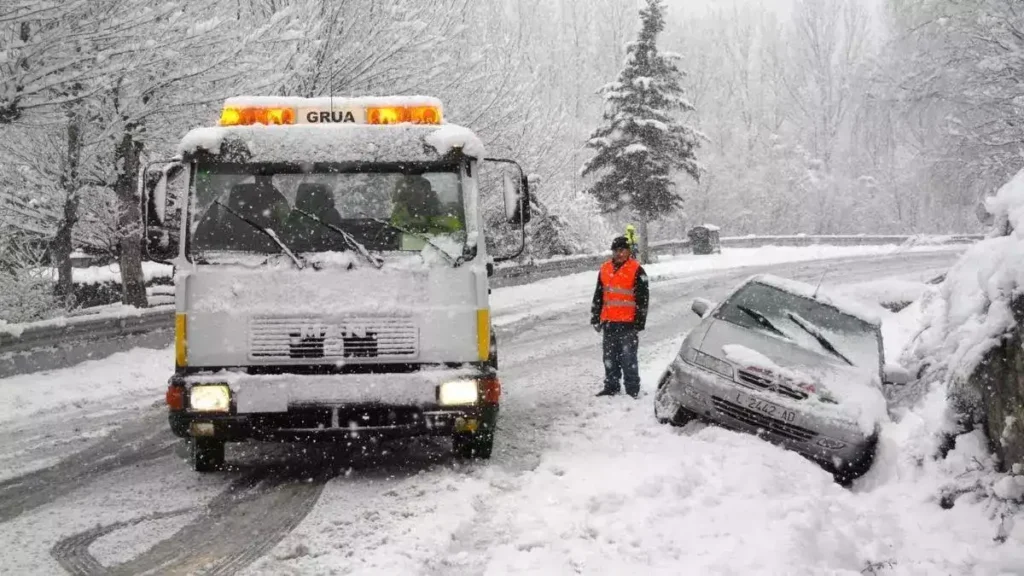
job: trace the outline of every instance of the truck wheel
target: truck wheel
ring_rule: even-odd
[[[225,461],[225,441],[208,438],[192,438],[189,442],[189,450],[188,454],[190,464],[194,471],[199,472],[209,472],[217,470],[222,467]]]
[[[468,459],[489,459],[492,453],[494,438],[493,432],[468,433],[456,433],[453,438],[453,451],[458,457]]]
[[[490,331],[491,335],[490,344],[490,354],[486,365],[497,372],[498,368],[498,354],[496,336],[492,325]]]

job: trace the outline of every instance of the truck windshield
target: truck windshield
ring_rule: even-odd
[[[452,256],[461,255],[466,241],[465,218],[461,183],[457,168],[386,172],[376,172],[315,167],[302,171],[298,167],[251,164],[231,165],[197,166],[194,192],[195,198],[190,253],[210,262],[217,261],[217,254],[232,253],[275,254],[282,250],[269,236],[237,216],[241,216],[260,227],[271,231],[295,253],[339,252],[353,249],[345,234],[368,250],[378,252],[418,252],[430,245]]]

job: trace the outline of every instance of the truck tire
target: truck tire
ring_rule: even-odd
[[[471,433],[464,432],[453,435],[453,450],[457,457],[467,459],[489,459],[492,453],[494,438],[493,432],[483,432]]]
[[[498,353],[496,336],[492,325],[490,329],[490,354],[486,365],[496,372],[498,369]]]
[[[192,438],[188,443],[188,452],[189,462],[194,471],[199,472],[209,472],[218,470],[224,465],[225,459],[225,441],[208,438]]]

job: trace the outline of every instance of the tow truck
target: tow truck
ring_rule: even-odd
[[[434,97],[348,98],[239,97],[226,99],[217,125],[192,129],[180,142],[176,156],[143,165],[139,179],[147,258],[175,266],[175,365],[166,393],[171,431],[187,440],[190,465],[200,473],[224,468],[226,443],[254,440],[288,442],[360,441],[429,435],[451,437],[455,454],[466,459],[491,457],[502,390],[488,300],[495,263],[518,254],[489,256],[482,207],[483,171],[502,198],[506,218],[521,235],[521,253],[530,216],[530,184],[518,162],[485,156],[484,145],[470,129],[445,122],[442,103]]]

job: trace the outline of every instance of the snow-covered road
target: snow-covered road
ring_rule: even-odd
[[[452,459],[444,442],[390,443],[373,452],[329,446],[244,445],[228,449],[233,471],[201,477],[181,462],[181,446],[169,434],[161,404],[167,352],[138,350],[66,370],[0,382],[0,574],[200,573],[295,574],[621,574],[631,572],[685,574],[1020,574],[1024,552],[1015,531],[1003,545],[994,542],[997,511],[961,498],[949,511],[938,505],[943,488],[986,462],[980,439],[966,436],[947,461],[918,463],[934,446],[933,431],[943,423],[941,394],[885,430],[877,468],[848,491],[806,460],[751,437],[695,423],[680,431],[654,422],[649,395],[641,400],[592,398],[600,383],[599,337],[587,325],[592,273],[495,291],[494,310],[499,335],[504,396],[494,457],[489,462],[465,464]],[[761,270],[813,282],[828,268],[825,285],[839,286],[888,278],[921,281],[941,273],[957,255],[946,250],[836,257],[743,269],[693,265],[652,269],[652,313],[641,343],[644,388],[648,391],[696,319],[688,309],[692,297],[720,298],[743,277]],[[768,265],[772,258],[760,253],[751,262]]]

